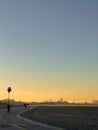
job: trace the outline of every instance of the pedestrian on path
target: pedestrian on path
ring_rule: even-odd
[[[11,108],[10,104],[8,104],[7,107],[8,112],[10,112],[10,108]]]

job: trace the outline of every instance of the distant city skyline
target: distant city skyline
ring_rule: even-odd
[[[91,101],[94,99],[98,99],[98,0],[81,0],[83,1],[75,0],[38,0],[15,0],[17,1],[9,0],[1,0],[0,3],[0,64],[0,99],[7,99],[7,89],[10,85],[12,87],[12,91],[10,95],[12,99],[24,101],[42,101],[51,99],[56,100],[62,97],[64,100],[71,101],[75,100],[81,102],[87,101]]]

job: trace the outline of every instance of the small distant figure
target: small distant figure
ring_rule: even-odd
[[[27,108],[27,104],[25,102],[24,107]]]
[[[10,104],[8,104],[7,107],[8,112],[10,112],[10,108],[11,108]]]

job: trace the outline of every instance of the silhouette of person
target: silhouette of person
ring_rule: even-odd
[[[10,108],[11,108],[10,104],[8,104],[7,107],[8,112],[10,112]]]
[[[27,104],[25,102],[24,107],[27,108]]]

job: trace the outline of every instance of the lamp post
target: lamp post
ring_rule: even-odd
[[[10,110],[10,93],[12,89],[10,88],[12,87],[8,87],[7,89],[8,93],[8,104],[7,107],[9,113]]]

